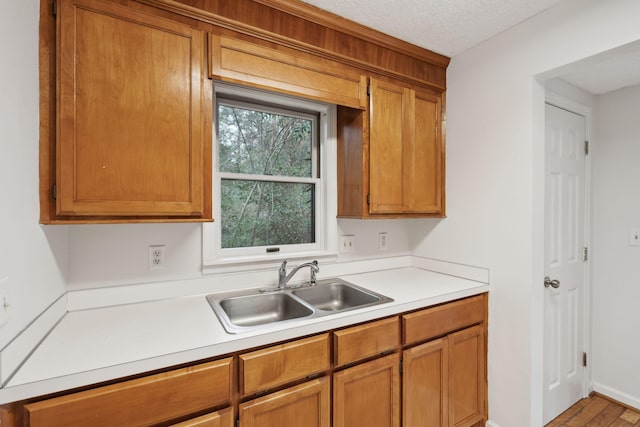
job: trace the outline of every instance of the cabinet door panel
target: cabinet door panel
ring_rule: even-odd
[[[203,216],[205,208],[206,155],[210,149],[204,117],[212,109],[208,104],[210,87],[204,67],[204,34],[198,30],[98,0],[60,0],[59,7],[57,53],[58,72],[57,105],[58,112],[56,153],[57,165],[57,215],[164,216]]]
[[[486,387],[485,360],[484,327],[479,325],[449,335],[449,421],[451,426],[471,426],[485,418],[485,391]]]
[[[400,411],[399,354],[394,354],[352,367],[334,374],[334,410],[334,427],[399,427]]]
[[[233,427],[234,423],[232,408],[227,408],[227,409],[195,418],[173,425],[171,427]]]
[[[415,131],[412,164],[413,176],[409,201],[409,211],[415,213],[438,213],[442,211],[443,168],[443,151],[440,133],[438,126],[440,122],[440,102],[437,96],[416,92],[415,101]]]
[[[441,338],[404,351],[403,394],[403,427],[441,426],[446,427],[448,423],[448,347],[447,338]]]
[[[282,47],[275,49],[253,43],[211,34],[209,38],[211,77],[223,80],[294,95],[357,108],[365,108],[367,103],[366,86],[366,77],[351,69],[334,63],[329,65],[316,58],[288,51],[283,51]]]
[[[315,380],[241,404],[239,409],[240,427],[330,427],[330,384],[329,377]]]
[[[407,116],[410,100],[410,93],[409,89],[371,78],[370,124],[370,213],[402,213],[405,209],[405,189],[407,174],[405,163],[406,150],[405,143],[411,120]]]

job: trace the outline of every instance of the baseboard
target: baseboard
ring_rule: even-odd
[[[65,293],[55,301],[43,312],[25,328],[22,332],[7,344],[0,352],[0,387],[2,387],[9,381],[11,377],[53,328],[64,316],[67,312],[67,294]]]
[[[489,419],[486,423],[486,427],[501,427],[498,424],[490,420]]]
[[[593,387],[593,391],[597,393],[602,395],[607,398],[614,400],[624,405],[640,411],[640,398],[629,395],[618,390],[614,388],[601,384],[594,382]]]

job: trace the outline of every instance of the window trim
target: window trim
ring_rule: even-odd
[[[316,203],[319,207],[316,211],[316,244],[286,245],[280,252],[266,253],[265,247],[258,247],[254,250],[243,248],[221,248],[220,239],[216,237],[220,232],[221,222],[214,219],[220,217],[220,181],[226,174],[219,172],[217,141],[214,140],[212,185],[214,222],[202,224],[202,268],[203,274],[243,271],[276,267],[283,259],[337,258],[337,201],[335,196],[337,192],[337,151],[336,106],[276,93],[226,83],[214,82],[214,138],[216,138],[217,114],[217,98],[247,100],[251,102],[276,105],[284,109],[296,110],[318,114],[319,142],[319,166],[316,173],[317,178],[308,178],[294,177],[294,182],[303,182],[307,180],[320,180],[316,185]],[[274,177],[272,181],[289,181],[288,177]],[[317,160],[313,168],[318,168]]]

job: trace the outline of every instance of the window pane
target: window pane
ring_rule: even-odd
[[[313,120],[310,119],[219,104],[218,113],[219,167],[221,172],[302,177],[312,177]]]
[[[314,184],[269,182],[223,179],[221,183],[221,229],[222,248],[228,248],[315,243],[314,192]]]

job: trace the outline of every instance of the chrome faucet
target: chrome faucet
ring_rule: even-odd
[[[310,268],[310,276],[309,285],[314,286],[316,283],[316,275],[319,271],[318,262],[317,260],[300,264],[295,267],[287,274],[287,267],[288,259],[284,259],[279,269],[278,274],[278,290],[287,288],[287,284],[298,271],[303,268],[308,267]]]

